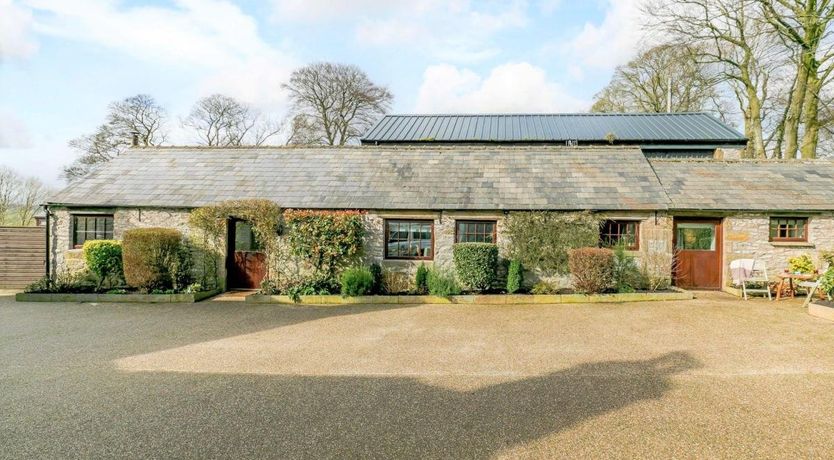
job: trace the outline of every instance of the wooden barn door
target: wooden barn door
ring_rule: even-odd
[[[720,289],[722,274],[722,228],[720,219],[681,219],[675,218],[674,231],[675,261],[673,274],[675,285],[682,288],[707,289]]]
[[[230,220],[229,225],[227,267],[228,272],[227,283],[228,289],[258,289],[266,273],[266,259],[255,236],[249,223],[241,220]]]

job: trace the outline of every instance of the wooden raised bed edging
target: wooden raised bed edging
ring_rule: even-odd
[[[822,304],[817,301],[813,301],[808,304],[808,314],[817,317],[829,320],[834,321],[834,304],[830,305]]]
[[[87,303],[193,303],[201,301],[219,294],[221,290],[215,290],[192,293],[164,294],[140,294],[136,293],[120,294],[71,293],[17,293],[14,299],[19,302],[64,302]]]
[[[270,296],[258,294],[249,295],[244,299],[248,303],[269,304],[316,305],[375,304],[470,304],[493,305],[518,304],[555,304],[578,303],[614,303],[648,301],[690,300],[694,298],[693,293],[675,288],[674,292],[657,292],[587,295],[579,294],[535,295],[518,294],[514,295],[462,295],[446,297],[425,295],[373,296],[343,297],[339,295],[319,295],[301,296],[301,301],[297,303],[292,301],[289,296],[279,295]]]

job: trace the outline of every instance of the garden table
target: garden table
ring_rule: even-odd
[[[794,299],[796,293],[796,289],[794,285],[794,280],[801,281],[809,281],[815,279],[817,275],[811,274],[800,274],[784,272],[778,275],[780,280],[776,289],[776,300],[779,301],[784,296],[789,296]]]

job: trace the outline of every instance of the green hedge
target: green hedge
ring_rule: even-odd
[[[161,228],[139,228],[125,231],[122,243],[124,272],[125,280],[129,286],[144,290],[183,289],[190,281],[190,255],[182,240],[182,234],[175,229]]]
[[[109,288],[117,284],[123,276],[122,253],[122,247],[118,240],[88,240],[83,244],[82,251],[87,267],[97,277],[97,289],[101,289],[106,282]]]
[[[453,275],[442,270],[433,267],[428,270],[426,279],[428,292],[432,295],[446,297],[454,295],[459,295],[461,291],[460,287],[457,283]]]
[[[498,257],[498,246],[490,243],[458,243],[453,245],[453,255],[456,274],[462,285],[471,290],[479,292],[489,290],[495,282],[497,277]]]
[[[520,291],[523,285],[523,268],[521,264],[518,260],[512,260],[509,265],[507,276],[507,282],[506,289],[508,294],[512,294]]]
[[[340,278],[341,292],[342,296],[358,296],[369,295],[373,293],[375,282],[374,274],[368,268],[362,267],[349,268],[343,271]]]

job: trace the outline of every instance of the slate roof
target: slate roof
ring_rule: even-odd
[[[575,114],[496,114],[422,115],[386,115],[362,139],[362,143],[426,143],[485,142],[508,143],[554,143],[563,144],[570,139],[582,143],[608,143],[608,134],[613,134],[617,143],[640,144],[687,144],[691,143],[745,145],[747,140],[743,135],[706,113],[630,113],[624,114],[579,113]]]
[[[691,160],[685,161],[663,160],[650,160],[663,187],[671,200],[670,208],[682,210],[711,210],[800,211],[834,210],[834,162],[825,160],[787,162],[769,161],[709,161]]]
[[[277,148],[231,149],[186,148],[132,149],[50,198],[49,203],[80,206],[196,207],[230,199],[263,198],[272,200],[287,208],[351,209],[502,210],[542,209],[565,210],[643,210],[666,209],[668,201],[645,157],[637,147],[563,148],[504,147],[418,148],[355,147],[351,148]]]

